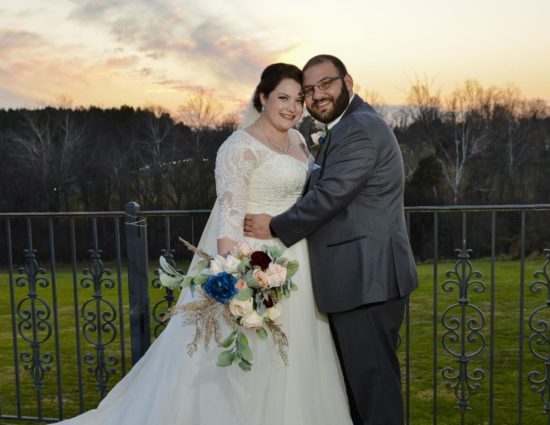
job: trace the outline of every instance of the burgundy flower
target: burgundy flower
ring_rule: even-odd
[[[268,298],[263,300],[263,303],[266,308],[270,308],[273,307],[274,303],[272,298],[270,295]]]
[[[261,251],[256,251],[251,254],[251,265],[256,266],[254,265],[258,266],[264,271],[268,268],[270,263],[271,263],[271,259],[265,252]]]

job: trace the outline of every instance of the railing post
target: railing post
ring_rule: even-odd
[[[143,356],[150,345],[151,336],[150,331],[149,304],[147,238],[147,229],[146,222],[140,219],[140,205],[134,202],[129,202],[125,208],[125,224],[127,255],[130,316],[131,350],[133,365]]]

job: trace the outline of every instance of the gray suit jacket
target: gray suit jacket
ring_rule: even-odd
[[[319,311],[332,313],[350,310],[361,305],[386,301],[393,298],[406,296],[418,286],[415,264],[410,246],[404,214],[404,177],[403,162],[399,146],[393,132],[373,108],[356,95],[340,121],[332,129],[317,158],[318,166],[311,173],[307,190],[302,198],[286,212],[273,218],[271,226],[283,243],[288,246],[307,236],[308,241],[314,293]]]

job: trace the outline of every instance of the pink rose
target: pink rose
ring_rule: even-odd
[[[255,269],[252,274],[252,277],[258,282],[261,287],[267,287],[269,283],[269,279],[267,275],[260,269]]]
[[[250,246],[247,242],[242,242],[232,247],[229,253],[237,258],[241,258],[245,256],[248,256],[253,252],[251,247]]]
[[[248,287],[246,281],[242,279],[239,279],[235,286],[236,286],[237,289],[243,289]]]

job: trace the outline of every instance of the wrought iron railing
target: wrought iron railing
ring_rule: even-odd
[[[176,302],[178,294],[160,287],[153,265],[160,254],[183,270],[191,254],[174,242],[179,234],[196,243],[209,211],[140,211],[136,203],[119,212],[0,214],[0,315],[6,324],[0,334],[0,423],[17,419],[49,423],[91,409],[145,352],[153,339],[163,331],[165,311]],[[550,205],[497,206],[409,207],[406,212],[415,253],[419,258],[420,287],[409,300],[400,342],[407,424],[550,424],[550,230],[547,225],[550,217]]]

